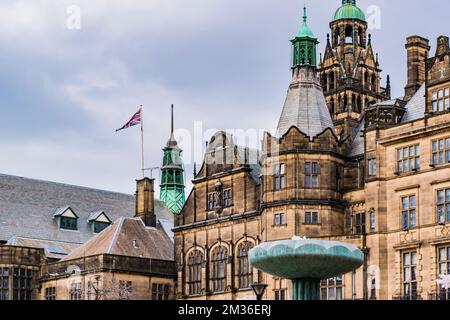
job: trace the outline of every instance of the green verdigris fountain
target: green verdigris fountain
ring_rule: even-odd
[[[363,264],[363,253],[356,247],[350,244],[333,241],[325,241],[294,237],[292,240],[271,242],[264,243],[252,249],[249,254],[251,265],[259,270],[277,277],[292,280],[293,286],[293,300],[320,300],[320,281],[342,275],[355,270]]]

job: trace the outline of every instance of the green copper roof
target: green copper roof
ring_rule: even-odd
[[[356,0],[343,0],[343,4],[335,13],[333,19],[333,21],[341,20],[346,19],[353,19],[357,20],[366,21],[366,18],[364,13],[360,8],[356,6]]]
[[[295,37],[298,38],[306,38],[304,37],[314,38],[314,34],[313,33],[309,27],[307,23],[307,16],[306,7],[304,7],[304,10],[303,23],[300,30],[299,31],[296,35]]]

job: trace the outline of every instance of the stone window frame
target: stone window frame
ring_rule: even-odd
[[[151,300],[158,301],[162,301],[166,300],[166,301],[170,299],[170,293],[171,287],[169,284],[159,283],[152,283],[152,287]]]
[[[10,279],[11,269],[9,268],[4,267],[0,267],[0,301],[5,301],[10,299]]]
[[[187,266],[187,280],[186,282],[188,294],[191,296],[196,295],[200,295],[202,290],[202,277],[203,273],[202,270],[204,263],[204,255],[202,251],[197,248],[188,253],[186,262]]]
[[[408,297],[409,299],[416,300],[419,295],[418,288],[419,290],[419,262],[419,254],[417,250],[406,250],[401,252],[401,290],[403,297]],[[410,256],[409,257],[409,263],[406,262],[406,257]],[[415,285],[415,290],[413,289]],[[414,261],[413,256],[415,259]]]
[[[233,206],[233,193],[232,188],[228,188],[223,190],[223,196],[224,208]]]
[[[375,156],[374,158],[368,159],[367,162],[367,176],[370,177],[376,177],[377,175],[377,159]]]
[[[56,300],[56,287],[54,286],[50,287],[45,288],[45,300],[50,301],[52,301]]]
[[[396,174],[406,174],[417,171],[421,169],[421,148],[419,143],[415,144],[402,147],[396,148]]]
[[[276,212],[274,215],[273,226],[276,227],[287,226],[286,217],[286,213],[283,211],[279,211],[281,212]]]
[[[445,165],[450,164],[450,137],[443,137],[445,138],[441,138],[433,140],[432,139],[431,146],[431,165],[434,166],[441,166]]]
[[[352,234],[355,235],[361,235],[365,234],[366,228],[366,213],[367,212],[364,211],[360,212],[355,212],[353,213],[352,230]]]
[[[404,232],[418,227],[418,212],[417,199],[418,199],[416,194],[410,194],[408,195],[404,195],[400,197],[401,221],[401,228]],[[412,199],[414,199],[414,203],[411,203]],[[406,204],[405,202],[406,199]]]
[[[279,163],[274,166],[274,190],[277,191],[284,190],[286,187],[286,164],[284,163]]]
[[[207,211],[214,211],[216,209],[217,205],[217,197],[216,192],[209,192],[207,196]]]
[[[450,187],[445,187],[447,188],[440,188],[436,190],[436,213],[437,223],[443,225],[450,223]],[[443,196],[442,201],[441,200],[440,195],[442,192]],[[442,206],[442,210],[441,209]],[[441,214],[442,211],[442,215]]]
[[[12,288],[13,296],[12,294],[13,300],[32,300],[33,292],[33,270],[25,268],[22,268],[13,268],[12,275],[11,273],[13,283]]]
[[[431,95],[432,111],[434,113],[440,113],[448,111],[450,111],[450,87],[446,87],[438,89],[431,91]]]
[[[450,244],[446,244],[438,246],[437,247],[437,275],[449,275],[450,273]],[[446,291],[447,290],[443,289],[441,285],[437,284],[437,289],[438,295],[445,295],[445,300],[449,300],[450,298],[450,289]],[[445,271],[443,272],[441,267],[445,267]],[[442,252],[444,252],[445,255],[443,259]]]
[[[320,184],[319,180],[320,172],[320,162],[318,161],[313,160],[309,161],[306,161],[305,164],[304,175],[305,173],[305,183],[304,185],[306,189],[319,189]]]
[[[370,210],[369,213],[369,220],[370,226],[369,226],[371,231],[375,231],[376,229],[376,219],[375,210]]]
[[[305,211],[305,219],[304,221],[305,225],[314,226],[316,226],[320,224],[319,217],[319,212],[317,211]]]
[[[228,248],[223,245],[218,245],[212,250],[211,255],[210,263],[211,267],[211,278],[210,278],[212,290],[214,293],[218,293],[225,292],[227,285],[227,268],[229,256]]]
[[[246,240],[239,243],[236,248],[237,266],[236,270],[237,270],[238,285],[238,289],[242,290],[245,289],[249,289],[253,281],[253,269],[250,263],[248,255],[249,251],[256,245],[253,241]]]
[[[74,282],[72,283],[71,283],[69,292],[71,301],[78,301],[83,300],[83,294],[82,283],[80,282]]]
[[[277,296],[277,294],[280,299],[282,298],[282,294],[284,293],[284,297],[286,300],[288,290],[287,289],[284,285],[283,287],[283,281],[284,279],[277,278],[273,278],[274,282],[273,291],[272,289],[274,296],[274,300],[276,300]]]
[[[323,300],[344,300],[344,287],[345,289],[344,280],[344,275],[336,277],[329,279],[325,279],[321,280],[320,287],[320,299]],[[330,299],[330,293],[333,292],[334,298]],[[338,299],[338,292],[340,292],[340,296]],[[326,294],[326,299],[324,299],[324,294]]]

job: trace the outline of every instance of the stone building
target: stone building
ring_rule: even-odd
[[[108,291],[119,292],[121,280],[134,287],[119,298],[149,299],[153,297],[152,285],[156,283],[157,298],[165,298],[172,297],[176,272],[173,259],[173,220],[172,213],[159,201],[154,201],[153,180],[147,179],[138,181],[136,196],[11,176],[0,174],[0,300],[76,299],[81,298],[86,299],[90,298],[84,285],[75,288],[77,294],[69,294],[74,291],[69,282],[65,283],[62,279],[74,280],[72,272],[74,267],[84,279],[95,272],[96,286],[108,277],[117,279],[117,289]],[[87,294],[82,296],[78,293],[82,289]],[[118,242],[113,240],[114,234],[119,237]],[[103,246],[96,240],[104,239]],[[58,286],[49,286],[58,282]],[[146,290],[142,283],[146,283]]]
[[[255,296],[249,286],[255,282],[269,284],[265,299],[291,299],[290,282],[256,271],[248,264],[248,251],[260,242],[289,239],[294,236],[345,241],[357,246],[364,252],[364,265],[353,273],[322,281],[321,299],[447,299],[449,293],[442,290],[436,281],[439,276],[450,273],[450,52],[448,36],[439,37],[435,53],[430,56],[429,40],[416,36],[407,38],[408,81],[404,96],[392,100],[388,77],[385,89],[380,86],[381,72],[378,57],[374,53],[364,14],[357,6],[355,0],[343,0],[330,25],[332,36],[328,38],[324,57],[317,64],[316,57],[317,40],[307,23],[306,8],[301,28],[292,41],[293,47],[292,75],[276,136],[265,133],[261,152],[237,146],[232,136],[222,131],[212,137],[199,172],[195,172],[192,189],[180,214],[175,217],[175,257],[178,268],[177,299],[251,299]]]

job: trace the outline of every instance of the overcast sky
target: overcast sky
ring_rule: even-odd
[[[301,24],[303,1],[292,0],[1,0],[0,8],[0,173],[10,174],[128,193],[134,193],[135,179],[139,177],[140,157],[139,128],[133,128],[116,134],[114,130],[123,125],[142,103],[145,109],[145,144],[146,167],[161,165],[162,149],[170,134],[170,104],[175,103],[175,126],[193,134],[195,121],[201,121],[202,130],[215,129],[274,129],[280,115],[290,77],[290,40]],[[371,4],[381,7],[381,30],[371,30],[374,48],[380,55],[384,85],[386,74],[391,74],[394,95],[402,96],[406,75],[405,37],[416,34],[430,38],[434,52],[437,35],[448,34],[449,1],[428,0],[425,8],[440,8],[436,10],[424,9],[423,1],[415,0],[406,1],[394,0],[367,1],[357,0],[358,5],[365,11]],[[321,43],[319,48],[322,53],[332,14],[341,5],[341,0],[306,0],[309,11],[309,24]],[[68,17],[67,7],[77,4],[81,10],[81,29],[67,28]],[[187,179],[191,180],[194,155],[191,143],[181,140],[181,147],[185,149],[187,165]],[[194,139],[197,146],[203,146],[205,138],[199,136]],[[202,161],[197,151],[196,161]]]

